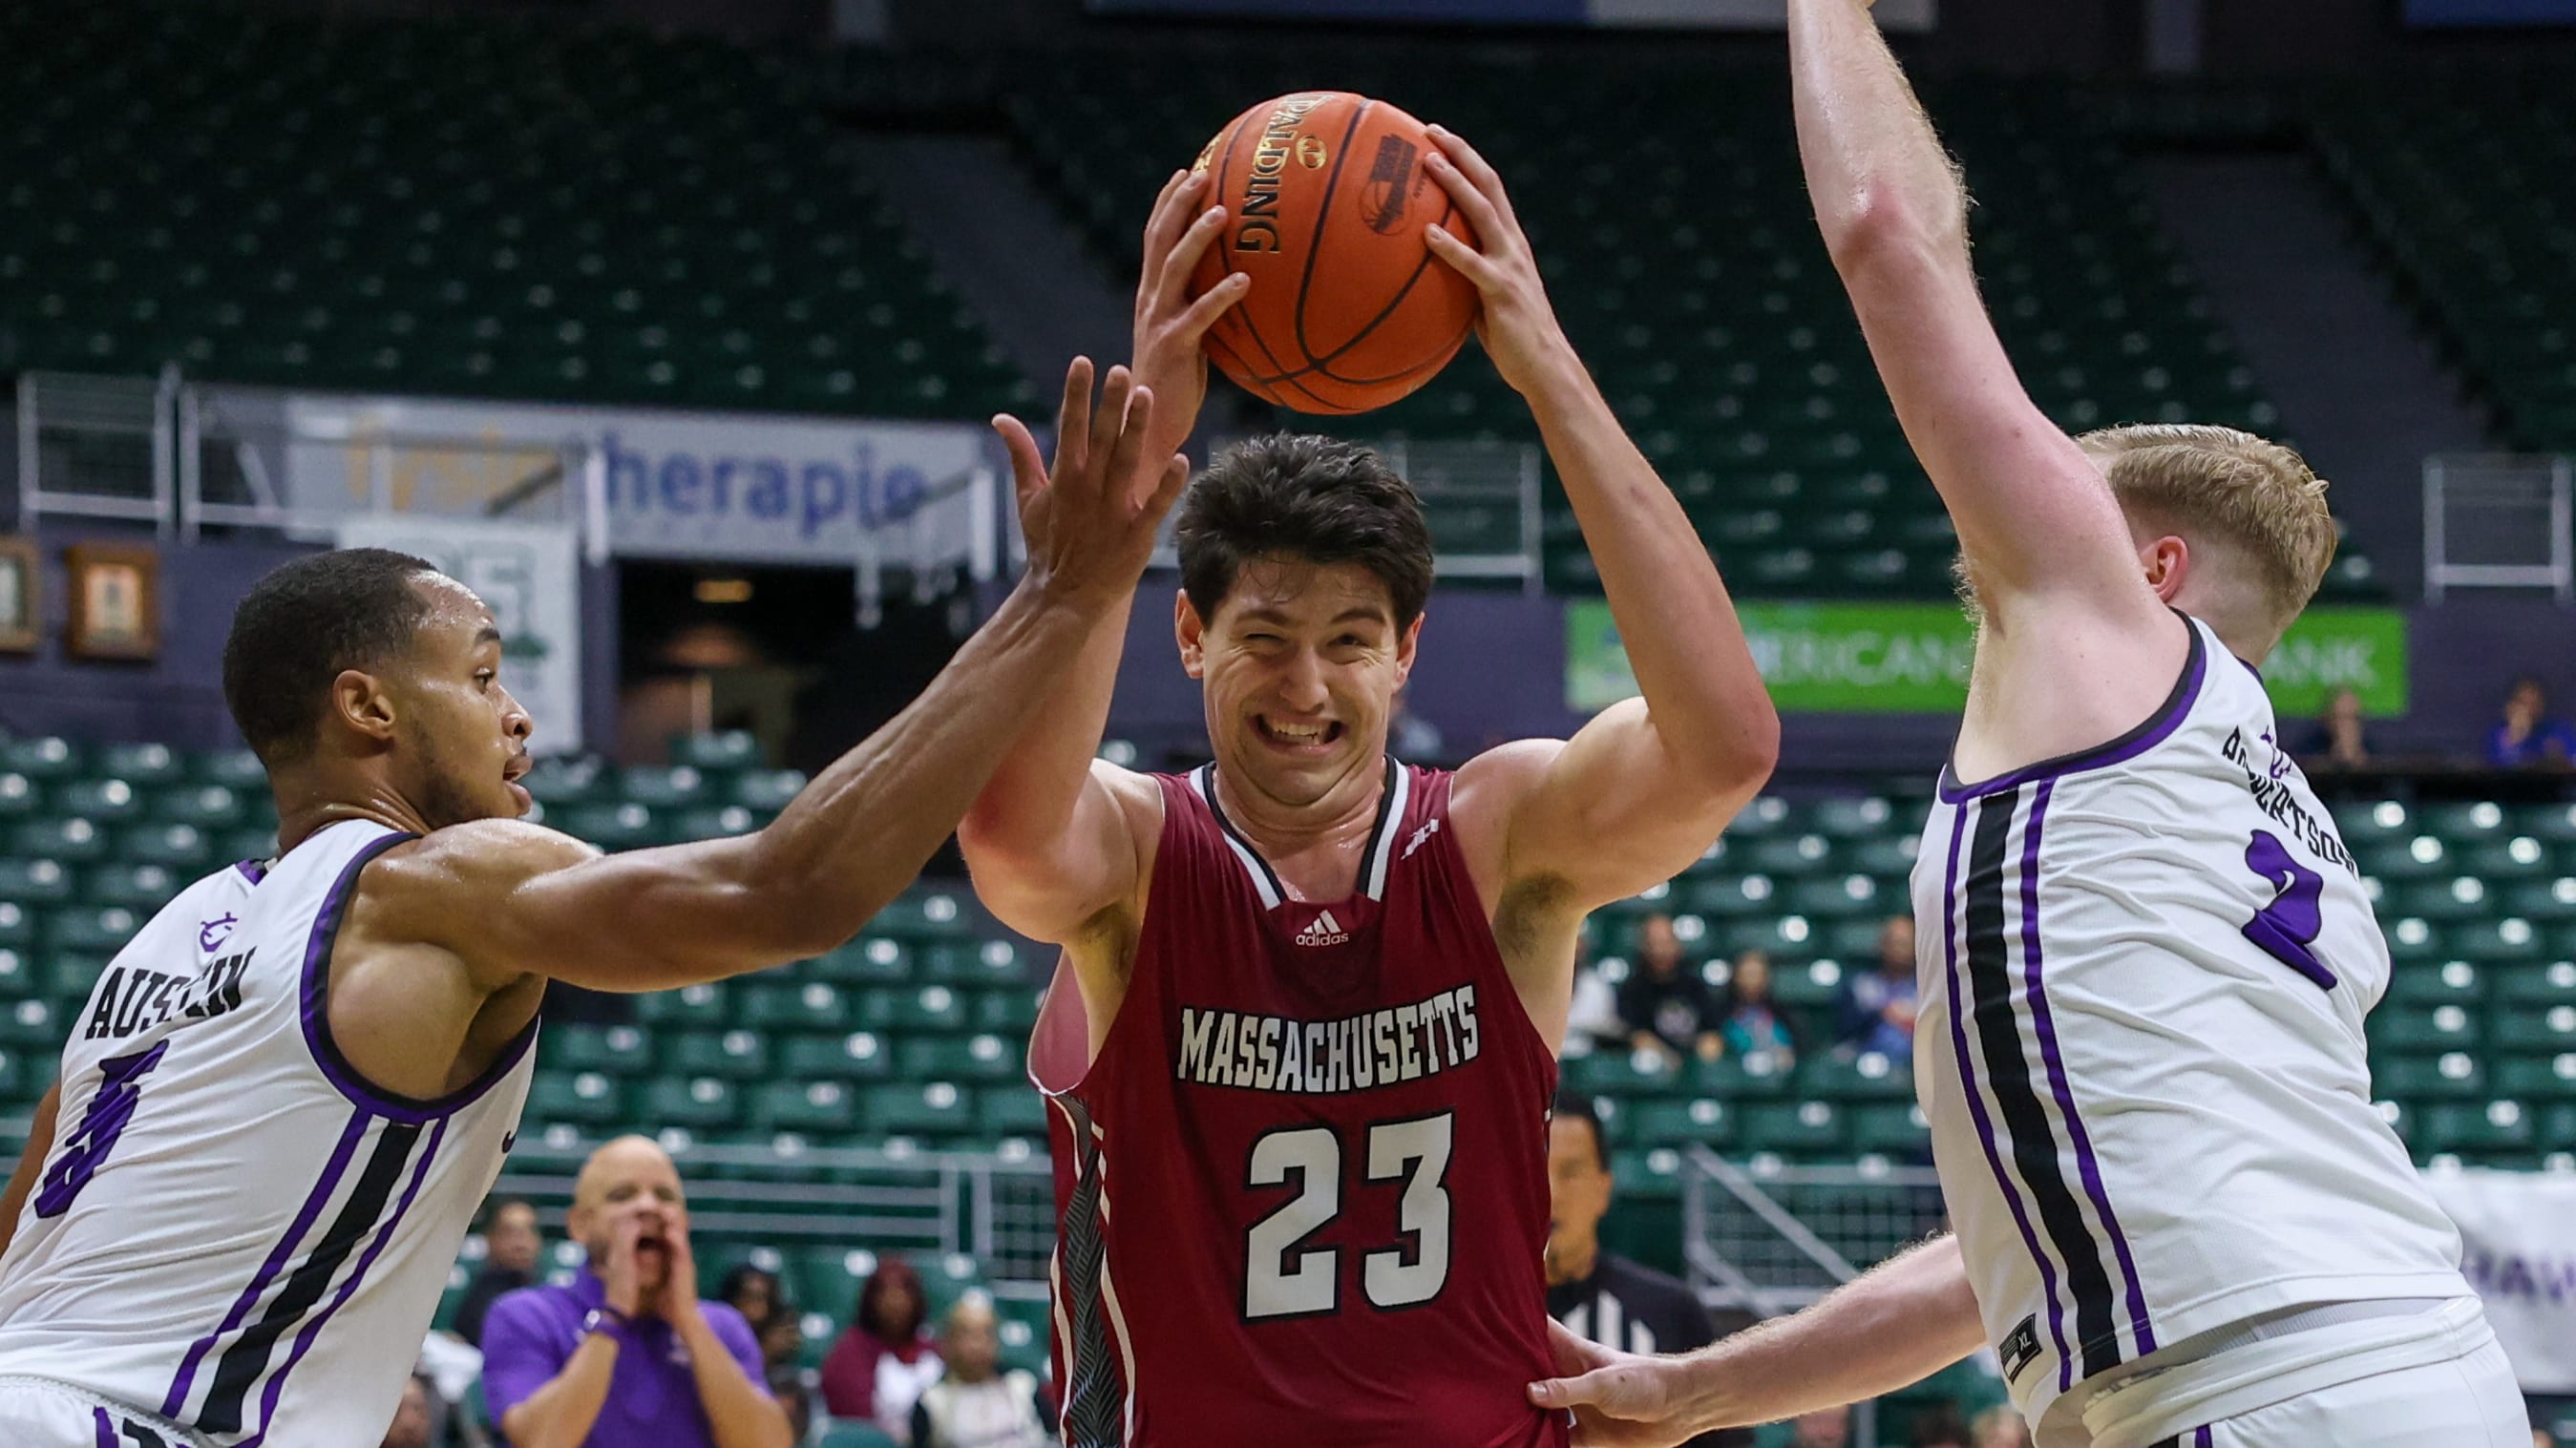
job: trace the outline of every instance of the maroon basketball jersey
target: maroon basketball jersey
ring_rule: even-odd
[[[1557,1067],[1513,989],[1447,817],[1451,777],[1390,762],[1385,794],[1352,897],[1297,903],[1215,804],[1212,771],[1160,778],[1166,814],[1130,986],[1096,1060],[1082,1071],[1087,1034],[1079,993],[1060,973],[1032,1044],[1032,1074],[1049,1094],[1058,1219],[1054,1344],[1066,1448],[1244,1448],[1400,1444],[1408,1448],[1562,1448],[1568,1425],[1528,1404],[1524,1385],[1551,1374],[1542,1258],[1550,1211],[1545,1134]]]

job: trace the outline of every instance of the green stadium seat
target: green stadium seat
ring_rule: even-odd
[[[1710,1097],[1686,1099],[1640,1101],[1628,1113],[1631,1140],[1650,1146],[1670,1146],[1696,1143],[1721,1151],[1734,1140],[1735,1118],[1727,1103]]]
[[[901,1036],[925,1032],[958,1032],[967,1028],[965,999],[955,990],[945,985],[929,985],[916,988],[873,988],[862,993],[857,1014],[859,1025]]]
[[[1561,1074],[1565,1088],[1586,1094],[1634,1097],[1668,1094],[1683,1088],[1683,1071],[1659,1055],[1607,1049],[1564,1061]]]
[[[61,862],[51,859],[0,859],[0,898],[28,905],[50,905],[70,902],[75,893],[74,875]]]
[[[187,882],[166,867],[158,864],[133,865],[109,863],[92,866],[85,874],[82,895],[95,904],[124,906],[146,916],[164,906]]]
[[[858,1099],[853,1088],[835,1080],[767,1082],[755,1088],[751,1103],[751,1118],[756,1125],[769,1129],[835,1136],[849,1136],[859,1128]]]
[[[1025,986],[1000,986],[986,989],[975,996],[970,1023],[977,1030],[995,1033],[1012,1042],[1025,1042],[1036,1024],[1042,997],[1037,991]]]
[[[2508,1099],[2481,1103],[2439,1103],[2427,1107],[2419,1119],[2415,1144],[2418,1150],[2477,1156],[2528,1152],[2533,1145],[2535,1124],[2532,1114],[2520,1103]]]
[[[99,751],[97,767],[103,774],[139,786],[155,786],[179,780],[187,770],[184,757],[165,744],[157,743],[108,744]]]
[[[2413,963],[2393,971],[2383,1011],[2391,1005],[2426,1007],[2442,1005],[2474,1005],[2484,999],[2486,979],[2477,967],[2463,961],[2452,961],[2437,966]]]
[[[2480,1019],[2458,1004],[2448,1004],[2426,1008],[2384,1005],[2368,1019],[2373,1044],[2395,1052],[2434,1052],[2472,1050],[2479,1044]]]
[[[265,768],[254,753],[246,749],[225,749],[191,755],[184,760],[182,774],[189,778],[257,795],[265,794],[268,788]]]
[[[1047,1130],[1047,1105],[1035,1088],[1023,1082],[1015,1086],[1006,1082],[989,1085],[977,1093],[973,1125],[978,1132],[995,1136],[1040,1136]]]
[[[43,938],[48,948],[59,951],[111,955],[122,948],[144,921],[128,907],[82,907],[59,908],[50,912]]]
[[[633,1119],[613,1078],[594,1071],[569,1072],[539,1071],[532,1081],[525,1113],[530,1121],[540,1123],[560,1122],[601,1127],[616,1127]]]
[[[966,1037],[925,1037],[901,1041],[897,1049],[897,1075],[918,1078],[943,1078],[980,1082],[1012,1080],[1023,1074],[1020,1058],[998,1037],[989,1033]]]
[[[763,759],[758,739],[749,732],[738,730],[681,736],[674,741],[672,755],[674,762],[707,773],[714,773],[759,767]]]
[[[697,983],[677,990],[640,995],[635,999],[638,1020],[649,1026],[708,1030],[720,1030],[733,1025],[730,991],[737,988],[733,983]]]
[[[1795,1089],[1806,1096],[1837,1101],[1856,1101],[1910,1098],[1914,1091],[1911,1068],[1877,1052],[1864,1052],[1848,1059],[1837,1052],[1816,1055],[1803,1062],[1796,1073]]]
[[[2501,1096],[2539,1102],[2555,1099],[2576,1100],[2576,1051],[2553,1056],[2505,1055],[2496,1059],[2493,1073],[2495,1088]]]
[[[90,864],[106,858],[108,838],[98,825],[84,818],[24,819],[0,833],[0,852],[22,858],[50,859],[69,864]]]
[[[954,1135],[973,1128],[975,1113],[975,1093],[948,1081],[902,1082],[862,1088],[863,1112],[871,1129],[894,1134]]]
[[[58,1059],[65,1039],[65,1027],[53,1004],[45,999],[28,998],[0,1007],[0,1046],[48,1060]]]
[[[568,1023],[548,1026],[541,1036],[541,1057],[546,1065],[568,1071],[593,1071],[627,1079],[652,1073],[657,1063],[653,1038],[634,1026],[602,1026]]]
[[[0,773],[0,819],[19,818],[34,814],[42,807],[43,795],[37,784],[26,775],[12,771]]]
[[[761,1079],[773,1074],[768,1038],[754,1030],[736,1029],[718,1033],[682,1031],[663,1035],[657,1068],[688,1076],[710,1076],[742,1081]]]
[[[74,778],[83,771],[85,761],[80,750],[68,740],[52,736],[0,739],[0,769],[40,781],[54,781]]]
[[[120,778],[61,780],[52,790],[54,810],[64,815],[85,819],[100,824],[110,824],[136,818],[143,809],[142,798],[131,784]]]
[[[2500,1005],[2510,1007],[2546,1007],[2558,1004],[2576,1004],[2576,962],[2558,961],[2545,965],[2497,966],[2494,970],[2496,999]]]
[[[886,937],[870,935],[853,940],[804,965],[802,973],[814,979],[845,987],[902,982],[910,979],[914,967],[911,947],[905,942]]]
[[[628,768],[620,773],[620,793],[625,800],[654,810],[675,809],[696,803],[706,796],[707,788],[705,776],[694,767],[682,765],[670,768],[642,766]]]
[[[1772,1151],[1794,1159],[1808,1159],[1850,1153],[1844,1112],[1832,1102],[1811,1100],[1750,1103],[1741,1109],[1739,1139],[1747,1151]]]
[[[0,898],[0,947],[20,947],[32,945],[35,935],[34,921],[27,908],[10,899]]]
[[[660,1077],[646,1085],[643,1101],[643,1119],[661,1125],[703,1130],[730,1128],[744,1120],[743,1105],[735,1085],[722,1079],[704,1076],[692,1078]]]
[[[113,850],[119,859],[134,863],[160,865],[190,877],[200,876],[221,863],[214,854],[212,838],[196,826],[185,824],[143,824],[116,833]]]
[[[773,1032],[825,1032],[845,1029],[853,1020],[850,995],[827,983],[811,981],[800,984],[764,981],[747,984],[743,989],[742,1024],[755,1030]]]
[[[616,851],[664,843],[664,829],[652,810],[637,802],[571,805],[557,812],[550,809],[547,822],[604,850]]]
[[[1651,1147],[1641,1150],[1614,1153],[1611,1166],[1617,1181],[1621,1200],[1637,1202],[1671,1201],[1680,1197],[1684,1160],[1680,1151],[1671,1147]]]
[[[1928,1124],[1916,1103],[1884,1101],[1854,1106],[1848,1113],[1850,1142],[1857,1152],[1897,1158],[1912,1158],[1928,1154],[1930,1144]]]
[[[791,1080],[833,1080],[848,1083],[886,1078],[893,1073],[892,1053],[875,1033],[863,1031],[834,1036],[798,1035],[785,1037],[779,1051],[782,1071]]]
[[[253,821],[253,809],[246,794],[231,787],[217,784],[197,784],[165,789],[152,794],[146,804],[149,815],[156,820],[193,826],[208,832],[226,831]]]
[[[2452,1052],[2437,1056],[2398,1055],[2382,1057],[2374,1062],[2374,1084],[2382,1093],[2403,1100],[2458,1099],[2484,1099],[2489,1094],[2484,1070],[2477,1058],[2465,1052]]]
[[[1769,1055],[1728,1055],[1714,1061],[1693,1061],[1686,1072],[1687,1089],[1728,1101],[1746,1101],[1776,1097],[1789,1090],[1790,1072]]]
[[[2557,1005],[2537,1013],[2514,1010],[2499,1011],[2493,1018],[2490,1044],[2497,1050],[2531,1054],[2554,1054],[2576,1050],[2576,1005]]]

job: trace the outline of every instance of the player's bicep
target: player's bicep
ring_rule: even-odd
[[[1667,749],[1643,700],[1628,700],[1600,713],[1569,741],[1507,746],[1469,765],[1471,770],[1490,761],[1519,772],[1519,795],[1509,814],[1505,872],[1507,879],[1554,878],[1568,882],[1575,907],[1586,910],[1637,894],[1680,873],[1698,859],[1759,784],[1759,779],[1714,788],[1682,753]]]
[[[1010,849],[968,836],[960,841],[978,896],[1002,924],[1030,938],[1060,944],[1069,942],[1100,912],[1137,895],[1141,880],[1139,818],[1156,813],[1160,788],[1149,778],[1104,761],[1094,761],[1077,797],[1067,828],[1037,848]]]
[[[463,962],[476,984],[488,993],[535,975],[601,990],[646,991],[688,984],[794,958],[798,949],[771,912],[760,909],[749,835],[612,854],[551,830],[507,820],[444,829],[422,841],[415,852],[396,852],[369,872],[368,903],[385,908],[383,931],[445,948]]]
[[[1947,507],[1965,549],[1996,604],[2033,594],[2099,599],[2110,611],[2147,618],[2158,608],[2143,580],[2117,503],[2095,464],[2033,403],[2005,352],[1966,267],[1923,250],[1892,244],[1846,264],[1846,278],[1868,344],[1906,436]]]

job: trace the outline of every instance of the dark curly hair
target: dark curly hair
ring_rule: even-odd
[[[1420,499],[1410,484],[1369,447],[1316,435],[1273,434],[1247,440],[1221,452],[1192,485],[1180,506],[1176,532],[1184,590],[1201,618],[1212,618],[1247,561],[1275,553],[1319,564],[1357,563],[1382,581],[1392,597],[1398,629],[1408,627],[1423,609],[1433,578],[1433,547]]]

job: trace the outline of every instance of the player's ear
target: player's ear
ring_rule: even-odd
[[[1205,624],[1185,590],[1177,590],[1175,597],[1175,636],[1185,673],[1193,679],[1204,678],[1204,634]]]
[[[2189,546],[2183,538],[2173,535],[2163,535],[2144,545],[2139,552],[2147,581],[2164,603],[2173,604],[2189,575],[2191,562]]]
[[[342,672],[334,679],[329,695],[331,720],[371,741],[382,743],[392,739],[395,725],[395,705],[382,679],[362,671],[351,669]]]
[[[1417,655],[1418,642],[1426,615],[1419,614],[1400,632],[1396,658],[1398,682],[1400,688],[1408,679]]]

